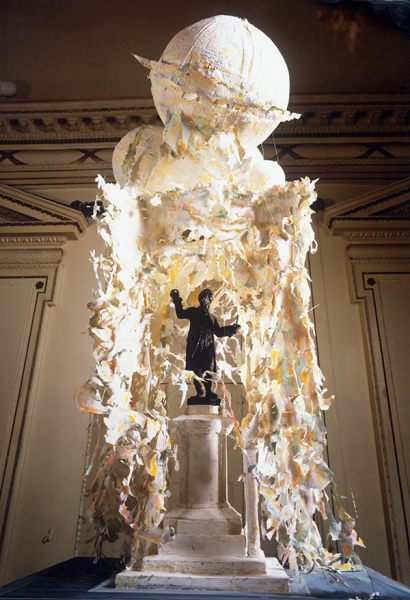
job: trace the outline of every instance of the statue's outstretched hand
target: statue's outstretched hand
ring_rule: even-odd
[[[234,323],[234,324],[226,326],[225,328],[226,334],[227,335],[230,337],[236,334],[241,328],[241,327],[238,323]]]
[[[173,289],[172,291],[171,289],[170,295],[173,300],[177,300],[180,299],[179,291],[177,289]]]

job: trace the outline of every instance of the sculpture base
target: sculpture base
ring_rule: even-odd
[[[133,589],[137,588],[162,590],[183,589],[206,590],[222,590],[238,592],[271,592],[288,593],[288,577],[276,559],[267,559],[263,556],[247,556],[246,539],[242,529],[241,515],[227,502],[226,467],[226,436],[232,430],[233,422],[217,405],[211,406],[207,398],[200,398],[201,404],[187,406],[187,413],[173,420],[173,426],[177,429],[181,452],[180,496],[178,505],[164,516],[164,527],[174,527],[175,537],[167,543],[158,545],[158,554],[144,557],[140,571],[124,571],[116,576],[116,589]]]
[[[189,406],[220,406],[221,402],[221,401],[216,395],[213,397],[208,397],[200,396],[196,395],[198,396],[193,396],[189,398],[188,397],[187,404]]]
[[[153,572],[165,574],[176,574],[210,576],[224,576],[228,574],[232,576],[266,575],[266,566],[265,557],[248,558],[245,556],[226,555],[217,553],[214,557],[209,554],[195,554],[195,542],[192,556],[184,555],[156,555],[145,557],[142,562],[141,572]],[[237,543],[240,547],[241,536],[214,536],[214,549],[220,550],[232,544],[229,540],[220,538],[238,537]],[[203,540],[202,547],[206,550],[210,550],[206,540]],[[198,551],[201,547],[201,544],[196,544]],[[241,550],[238,547],[236,551]]]
[[[161,571],[152,570],[136,571],[124,571],[116,575],[115,585],[117,589],[179,590],[194,590],[248,592],[269,593],[289,593],[288,577],[276,558],[248,559],[244,558],[232,559],[218,558],[219,574],[195,574],[188,572],[172,572],[173,568],[183,569],[182,558],[177,561],[181,564],[175,565],[175,557],[169,557],[169,572],[164,572],[162,564]],[[253,563],[261,562],[266,563],[266,574],[245,574],[242,570],[248,560],[249,566]],[[145,557],[154,564],[156,559],[165,557]],[[191,563],[187,556],[186,562]]]

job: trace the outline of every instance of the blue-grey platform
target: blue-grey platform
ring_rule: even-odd
[[[290,583],[291,593],[284,595],[258,593],[257,589],[252,593],[215,592],[180,590],[159,591],[155,590],[117,590],[113,587],[115,574],[123,569],[123,565],[117,559],[105,559],[94,565],[89,558],[74,558],[2,587],[0,591],[0,598],[33,600],[38,598],[85,599],[92,600],[103,599],[107,600],[112,599],[117,600],[134,598],[138,600],[203,600],[210,598],[225,600],[231,599],[248,600],[311,600],[320,598],[337,599],[368,599],[373,595],[374,600],[383,600],[410,599],[410,589],[366,567],[359,572],[338,574],[321,571],[315,571],[308,574],[300,574],[298,578],[291,578]]]

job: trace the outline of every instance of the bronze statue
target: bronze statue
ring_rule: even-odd
[[[188,405],[220,405],[220,398],[211,390],[212,384],[212,378],[211,373],[216,372],[216,363],[214,335],[218,337],[232,336],[239,330],[240,325],[236,323],[231,325],[221,327],[216,318],[210,311],[210,306],[213,300],[212,290],[205,289],[198,294],[199,307],[182,308],[182,300],[177,289],[173,289],[170,294],[174,302],[177,318],[190,320],[190,327],[187,339],[186,354],[186,369],[194,372],[203,381],[193,380],[198,395],[188,398]]]

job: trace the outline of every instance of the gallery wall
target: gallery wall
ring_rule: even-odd
[[[64,226],[58,215],[75,222],[75,213],[65,214],[72,201],[92,202],[96,193],[95,175],[99,172],[112,180],[110,159],[114,145],[129,129],[155,118],[155,110],[145,97],[151,93],[145,71],[131,55],[131,51],[156,60],[172,36],[183,27],[209,15],[228,14],[244,17],[270,35],[283,53],[291,73],[292,107],[302,113],[302,119],[268,140],[264,151],[271,160],[278,154],[289,180],[303,176],[320,177],[317,190],[324,203],[313,219],[319,250],[308,258],[312,281],[312,315],[316,328],[319,361],[329,390],[337,399],[326,415],[329,463],[349,513],[358,517],[357,529],[367,548],[360,553],[366,565],[405,582],[408,560],[401,537],[406,530],[405,509],[397,485],[408,486],[402,465],[389,462],[395,450],[404,452],[409,434],[404,417],[409,404],[403,383],[381,385],[372,342],[368,308],[358,296],[374,292],[354,290],[359,266],[373,273],[388,263],[389,274],[408,270],[409,260],[403,245],[408,244],[408,184],[399,192],[382,192],[387,185],[409,178],[409,79],[410,41],[398,27],[374,13],[346,16],[346,30],[338,29],[323,4],[305,0],[236,2],[210,0],[205,7],[188,1],[145,3],[103,0],[57,3],[50,0],[3,0],[0,6],[1,79],[17,82],[17,99],[0,99],[0,180],[8,189],[3,190],[2,205],[0,269],[6,301],[2,313],[14,374],[9,387],[18,390],[22,350],[30,319],[37,319],[38,342],[28,352],[34,370],[26,377],[31,386],[20,416],[21,432],[9,438],[16,466],[5,488],[3,547],[0,563],[0,585],[78,555],[89,555],[91,550],[80,514],[86,504],[84,470],[89,454],[88,416],[76,409],[72,397],[92,369],[91,341],[86,332],[94,279],[89,251],[102,248],[94,223],[83,224],[74,233],[40,235],[38,227],[33,233],[16,232],[23,217],[11,213],[20,211],[22,199],[12,194],[27,193],[55,204],[57,232]],[[395,222],[379,231],[382,216],[377,216],[355,238],[366,242],[370,258],[351,259],[350,221],[361,206],[386,207],[394,193],[398,207],[383,216]],[[244,503],[238,477],[240,461],[230,446],[230,499],[240,511]],[[25,300],[41,282],[47,281],[45,311],[31,314]],[[387,409],[401,416],[401,431],[396,424],[388,432],[383,415]],[[9,423],[14,420],[14,397],[10,391],[3,406]],[[407,326],[402,303],[393,318],[394,327]],[[23,276],[32,283],[24,292],[9,278]],[[337,216],[336,208],[355,200],[353,211]],[[24,320],[20,334],[10,335],[11,324]],[[343,223],[336,230],[330,223],[329,211]],[[32,259],[40,247],[51,259]],[[107,555],[119,555],[119,544],[106,548]],[[356,199],[373,192],[379,196],[362,201]],[[239,393],[237,401],[238,414],[244,411]]]

